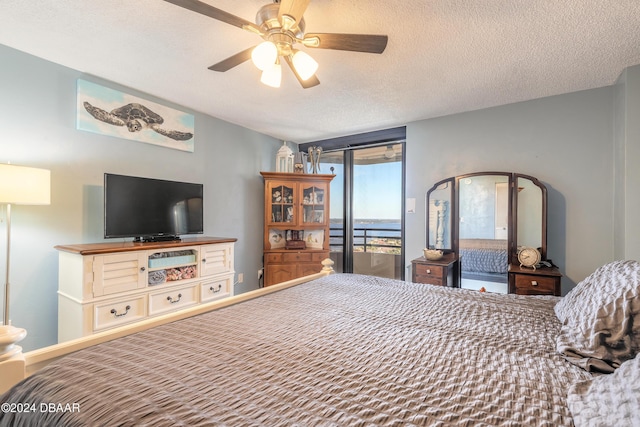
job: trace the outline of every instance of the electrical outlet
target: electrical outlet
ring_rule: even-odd
[[[258,280],[262,279],[263,275],[263,269],[259,269],[258,272]]]
[[[243,283],[244,278],[244,274],[242,273],[238,273],[238,283]]]

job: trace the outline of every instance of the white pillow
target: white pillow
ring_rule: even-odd
[[[571,386],[568,393],[567,402],[573,417],[576,427],[609,426],[623,427],[640,426],[640,357],[624,362],[613,374],[596,376],[591,380],[580,382]]]
[[[640,349],[640,263],[631,260],[612,262],[601,267],[581,282],[564,298],[555,306],[556,315],[563,324],[557,339],[557,350],[573,363],[587,370],[611,372],[623,362],[635,356]]]

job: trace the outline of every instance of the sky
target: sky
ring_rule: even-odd
[[[401,200],[402,194],[402,163],[398,161],[366,165],[356,165],[354,169],[354,219],[395,219],[400,220],[402,212]],[[331,218],[341,218],[343,210],[343,165],[332,164],[336,178],[332,181],[331,190]],[[332,173],[329,169],[320,173]]]

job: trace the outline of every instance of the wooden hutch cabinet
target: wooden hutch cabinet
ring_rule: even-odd
[[[321,261],[329,256],[329,203],[330,183],[335,175],[260,172],[265,181],[264,252],[264,285],[267,286],[319,272],[322,267]]]

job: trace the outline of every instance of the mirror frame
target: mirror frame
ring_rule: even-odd
[[[426,247],[429,248],[429,218],[430,196],[432,192],[445,183],[449,182],[451,189],[451,205],[449,209],[451,217],[450,236],[451,247],[441,249],[446,253],[454,252],[458,257],[459,249],[459,203],[460,181],[467,178],[485,175],[499,175],[508,177],[509,186],[508,215],[508,261],[512,264],[518,264],[517,257],[518,191],[517,181],[521,178],[529,180],[541,190],[541,244],[538,248],[542,260],[547,260],[547,190],[544,184],[536,178],[532,176],[514,172],[506,172],[485,171],[470,173],[447,178],[435,183],[426,193],[426,214],[425,218],[426,230]]]
[[[430,213],[429,206],[430,208],[429,197],[431,193],[439,189],[440,186],[447,184],[450,191],[450,203],[449,210],[450,214],[449,241],[451,245],[450,247],[439,248],[445,253],[450,253],[457,250],[457,241],[453,241],[454,234],[457,224],[454,224],[453,218],[457,218],[457,212],[456,210],[457,204],[455,184],[456,185],[455,177],[450,177],[435,183],[432,188],[428,190],[426,198],[426,243],[425,248],[430,248],[429,242],[430,236],[429,223]]]
[[[530,180],[531,182],[541,190],[541,246],[537,248],[540,252],[541,256],[541,260],[547,260],[547,190],[545,185],[535,177],[528,175],[517,173],[513,173],[512,178],[513,181],[511,197],[514,202],[510,206],[511,216],[512,214],[513,239],[514,249],[510,254],[511,263],[518,264],[517,255],[517,245],[518,241],[517,237],[518,213],[518,180],[521,178]]]

